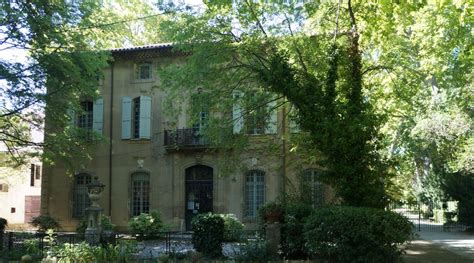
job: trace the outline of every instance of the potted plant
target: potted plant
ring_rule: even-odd
[[[259,209],[260,217],[262,218],[264,222],[269,223],[281,222],[281,221],[283,217],[283,209],[282,205],[278,202],[274,201],[270,202],[269,202],[264,205]]]

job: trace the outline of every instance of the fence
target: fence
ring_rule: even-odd
[[[42,258],[48,250],[50,245],[47,233],[27,232],[8,231],[3,234],[3,240],[1,237],[0,252],[18,253],[40,255]],[[152,253],[176,253],[185,252],[193,249],[192,241],[192,234],[188,232],[167,231],[169,232],[162,232],[156,237],[152,239],[143,241],[139,246],[139,256],[142,257],[147,254],[153,254],[152,256],[156,256]],[[83,235],[75,233],[62,233],[61,232],[53,234],[54,241],[54,245],[71,244],[76,244],[85,241]],[[131,240],[130,235],[124,234],[115,234],[112,239],[107,240],[114,244],[120,240]]]
[[[412,205],[404,204],[399,204],[393,203],[389,205],[388,209],[392,211],[396,212],[406,217],[414,224],[417,231],[463,231],[468,227],[457,222],[456,216],[457,212],[455,210],[453,205],[448,202],[445,209],[435,209],[425,204],[421,203],[411,204]]]

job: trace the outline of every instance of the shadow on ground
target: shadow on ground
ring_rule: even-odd
[[[448,262],[453,263],[474,263],[471,259],[461,256],[450,251],[442,248],[439,246],[423,240],[414,240],[407,246],[406,253],[403,257],[403,262],[412,263],[444,263]]]

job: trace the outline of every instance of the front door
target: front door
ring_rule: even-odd
[[[198,165],[187,168],[185,172],[186,179],[185,184],[186,184],[185,203],[185,208],[186,230],[191,230],[191,222],[194,216],[200,213],[205,213],[213,211],[213,169],[210,167],[202,165]]]

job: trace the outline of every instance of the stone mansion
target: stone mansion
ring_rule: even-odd
[[[74,230],[89,204],[86,186],[95,175],[106,185],[100,203],[105,213],[120,230],[125,230],[131,217],[154,210],[159,211],[165,223],[175,230],[189,230],[191,220],[198,212],[233,213],[249,228],[255,227],[258,209],[266,202],[274,200],[285,191],[292,191],[290,185],[296,185],[298,175],[303,173],[306,181],[310,183],[313,199],[316,205],[332,199],[332,191],[317,180],[318,167],[308,167],[286,148],[283,141],[286,135],[291,133],[289,122],[282,109],[272,111],[265,127],[244,127],[247,123],[236,118],[232,128],[236,136],[249,136],[249,140],[259,141],[268,139],[275,143],[280,150],[272,154],[252,149],[239,153],[240,164],[246,169],[237,169],[230,175],[224,176],[218,163],[224,153],[208,150],[209,145],[198,132],[199,125],[192,124],[186,113],[181,113],[177,119],[170,120],[164,110],[165,92],[154,87],[161,85],[156,67],[183,58],[183,54],[174,51],[169,43],[146,46],[116,49],[112,50],[113,61],[104,70],[104,78],[100,82],[100,98],[94,101],[81,101],[84,113],[71,119],[72,124],[101,134],[106,138],[94,152],[92,160],[72,174],[68,174],[61,164],[43,166],[41,198],[41,214],[48,214],[59,222],[63,230]],[[242,109],[235,105],[232,110],[235,117]],[[258,147],[258,143],[254,143],[252,147]],[[209,114],[203,111],[202,116]]]

